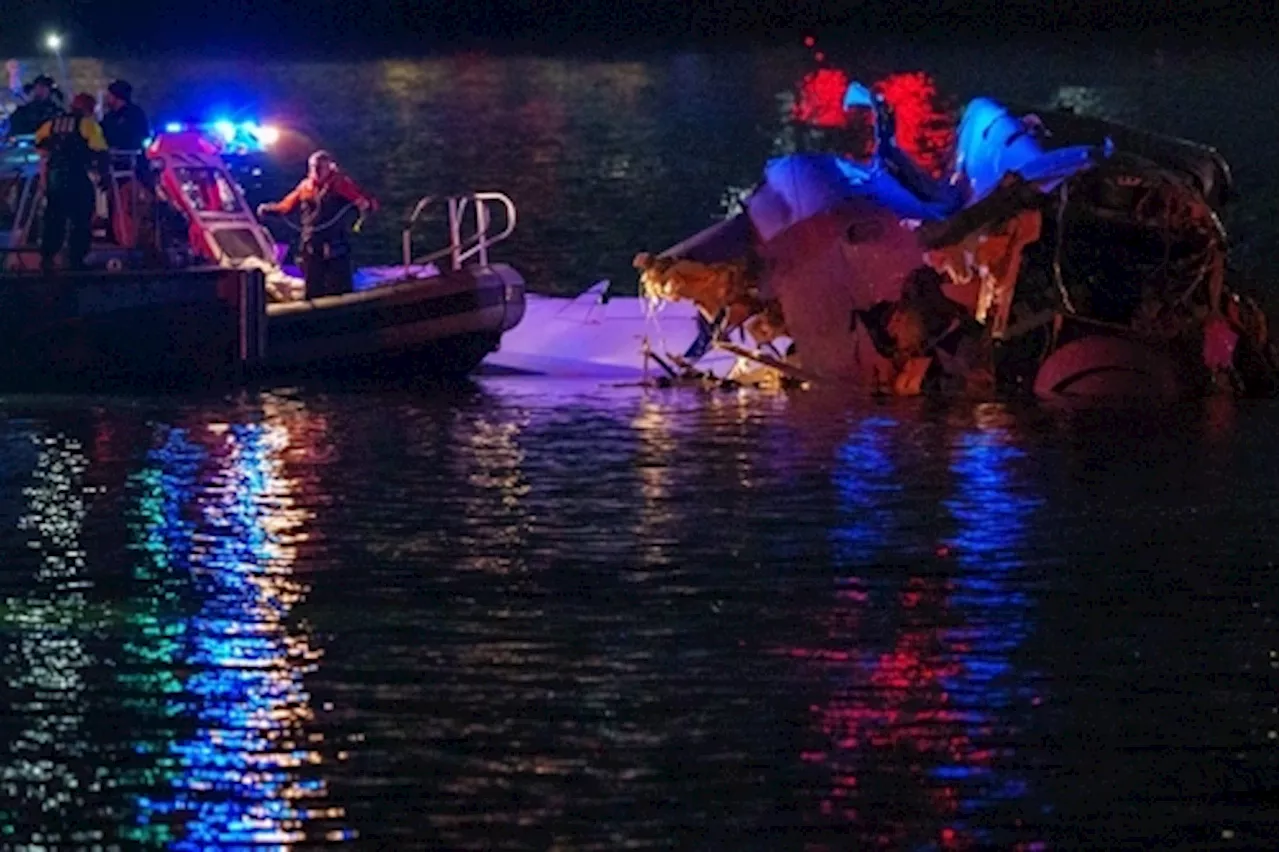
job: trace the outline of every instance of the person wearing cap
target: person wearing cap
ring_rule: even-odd
[[[322,150],[312,154],[308,161],[308,176],[280,202],[259,205],[257,212],[259,216],[269,213],[287,213],[300,208],[302,265],[306,282],[307,298],[350,292],[353,288],[350,251],[343,214],[348,206],[356,206],[361,212],[378,209],[377,201],[340,170],[331,154]]]
[[[53,96],[56,87],[52,77],[42,74],[35,78],[30,85],[28,94],[29,100],[10,115],[9,133],[16,136],[32,134],[45,122],[63,112]]]
[[[70,113],[45,121],[35,132],[35,142],[42,154],[42,176],[45,188],[46,203],[40,247],[43,272],[52,271],[54,258],[66,240],[68,251],[68,267],[81,270],[90,247],[92,222],[97,195],[89,174],[94,167],[102,177],[108,174],[107,144],[101,127],[94,117],[95,99],[87,93],[79,93],[72,99]]]
[[[146,141],[152,135],[148,119],[143,110],[132,101],[132,85],[123,80],[116,80],[108,86],[104,100],[106,111],[102,119],[101,125],[109,147],[113,150],[134,152],[142,150]]]

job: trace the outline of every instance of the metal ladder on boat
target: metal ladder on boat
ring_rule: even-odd
[[[446,198],[450,239],[449,246],[419,257],[414,257],[412,251],[412,230],[422,215],[437,198],[425,195],[416,204],[402,233],[402,255],[405,268],[416,265],[424,265],[446,257],[450,258],[451,270],[459,270],[468,259],[476,258],[480,266],[488,266],[488,249],[507,239],[515,229],[517,217],[515,204],[506,194],[499,192],[478,192]],[[488,233],[492,223],[491,210],[492,205],[500,205],[505,209],[506,223],[502,231],[496,234]],[[462,232],[463,222],[470,207],[474,209],[475,232],[464,237]]]
[[[29,134],[11,138],[8,145],[0,143],[0,160],[6,172],[10,172],[22,182],[20,191],[12,212],[12,221],[9,229],[7,243],[3,248],[4,256],[0,257],[0,270],[8,268],[26,271],[25,256],[33,253],[32,249],[31,232],[41,195],[36,171],[40,158],[34,145],[34,136]]]
[[[108,232],[121,249],[134,250],[141,248],[139,244],[141,233],[139,218],[146,215],[151,223],[155,222],[155,193],[143,194],[141,180],[138,174],[139,158],[147,159],[145,152],[113,149],[108,154],[110,169],[110,178],[107,185],[106,206]]]

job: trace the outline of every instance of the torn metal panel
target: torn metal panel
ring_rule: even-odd
[[[1008,220],[969,234],[959,243],[926,252],[925,259],[932,268],[947,275],[957,293],[953,298],[968,307],[976,320],[988,326],[993,339],[1001,339],[1007,327],[1025,247],[1041,238],[1041,213],[1036,209],[1021,211]]]

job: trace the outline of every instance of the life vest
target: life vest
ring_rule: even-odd
[[[339,219],[339,214],[352,202],[338,190],[338,184],[342,179],[342,175],[335,175],[319,187],[308,177],[299,188],[299,204],[302,245],[321,252],[327,246],[327,255],[337,255],[347,244],[347,229]]]
[[[81,128],[84,117],[72,114],[51,118],[51,128],[48,136],[40,145],[49,152],[48,169],[51,178],[66,179],[73,179],[79,176],[88,179],[87,173],[92,163],[92,152]]]

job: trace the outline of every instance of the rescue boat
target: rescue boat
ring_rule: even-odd
[[[213,268],[260,271],[264,279],[261,355],[253,369],[258,376],[347,374],[386,376],[391,373],[457,376],[470,373],[524,317],[525,281],[510,264],[490,261],[489,250],[509,237],[517,223],[513,200],[499,192],[481,192],[441,199],[449,218],[450,244],[423,257],[414,254],[413,231],[436,201],[426,196],[416,205],[404,229],[401,264],[356,269],[353,293],[309,299],[297,271],[282,264],[289,246],[278,244],[247,202],[216,141],[198,129],[173,128],[156,136],[145,154],[148,163],[141,169],[137,154],[111,152],[111,173],[101,182],[88,266],[122,278],[145,271]],[[4,274],[38,273],[38,241],[42,202],[38,156],[29,139],[16,139],[0,150],[0,243]],[[155,179],[153,192],[137,177],[148,169]]]
[[[707,368],[702,351],[789,370],[807,380],[901,395],[953,390],[984,395],[1022,389],[1046,399],[1175,398],[1223,389],[1250,395],[1275,395],[1276,355],[1261,307],[1228,287],[1225,269],[1226,239],[1219,214],[1231,195],[1230,171],[1218,152],[1206,146],[1061,111],[1017,111],[988,97],[971,100],[956,125],[953,162],[939,179],[924,173],[893,142],[893,107],[856,81],[848,87],[843,108],[871,112],[870,129],[879,143],[868,159],[823,150],[774,158],[738,213],[656,255],[637,254],[641,298],[617,298],[600,307],[600,286],[577,300],[542,300],[530,305],[538,330],[560,319],[556,336],[526,334],[513,340],[489,362],[547,372],[565,368],[547,357],[557,351],[577,358],[577,371],[616,365],[626,357],[606,325],[629,329],[631,373],[640,373],[656,340],[654,317],[684,308],[661,327],[671,344],[669,363],[690,374]]]

